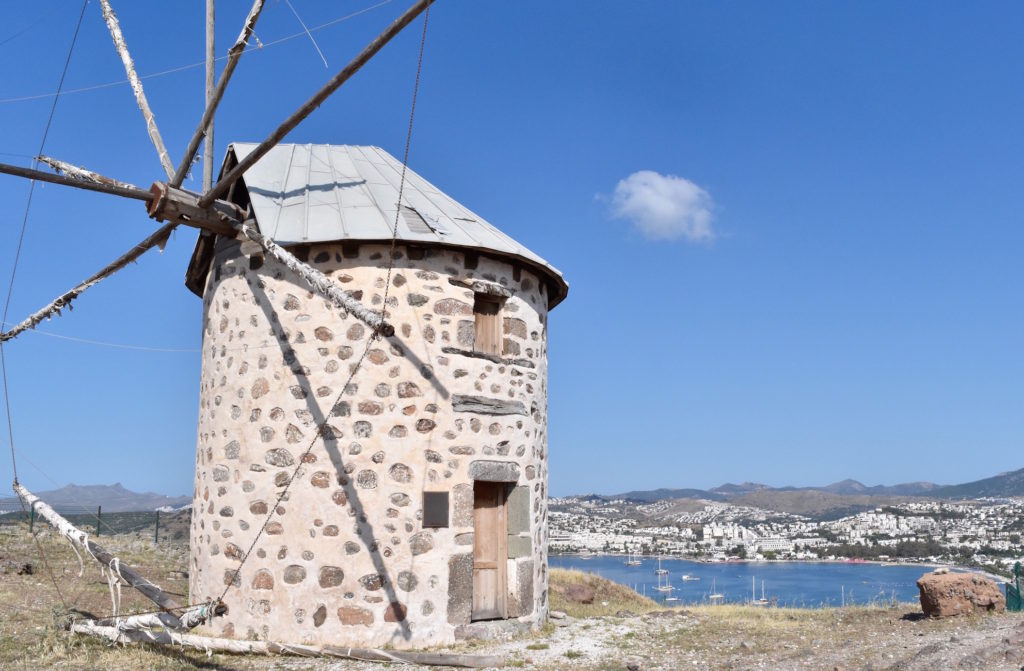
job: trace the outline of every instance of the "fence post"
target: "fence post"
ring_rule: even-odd
[[[98,506],[97,512],[96,533],[97,538],[100,534],[101,522],[101,516],[102,506]]]
[[[35,514],[35,503],[34,501],[30,508],[30,534],[33,533],[34,522]]]
[[[156,517],[155,522],[154,541],[155,545],[159,540],[159,522],[160,512],[158,509],[155,513]]]

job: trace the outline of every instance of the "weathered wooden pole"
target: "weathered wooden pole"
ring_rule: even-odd
[[[149,202],[153,197],[150,192],[111,178],[104,177],[88,170],[81,169],[83,173],[87,173],[97,178],[89,180],[78,178],[68,175],[59,175],[34,169],[2,163],[0,163],[0,173],[87,190],[105,193]],[[39,158],[44,162],[49,162],[43,157]]]
[[[176,173],[155,121],[153,113],[150,108],[140,80],[136,72],[134,63],[126,44],[116,15],[111,7],[109,0],[100,0],[104,20],[109,30],[115,46],[125,68],[126,73],[138,105],[144,117],[149,135],[157,151],[161,163],[169,179],[173,178]]]
[[[322,657],[391,663],[407,663],[431,666],[445,666],[463,668],[478,668],[501,667],[505,665],[506,659],[500,656],[371,649],[350,647],[287,644],[275,642],[239,640],[127,628],[104,626],[90,621],[73,623],[69,629],[74,633],[103,637],[119,643],[138,642],[189,647],[203,651],[238,653],[276,654],[306,657]]]
[[[38,161],[48,165],[59,173],[62,173],[76,180],[119,187],[125,189],[142,191],[137,187],[129,183],[123,182],[104,176],[80,166],[77,166],[58,159],[42,155],[36,157]]]
[[[143,240],[117,259],[109,264],[99,271],[60,296],[6,332],[0,333],[0,342],[5,342],[12,339],[25,331],[33,328],[42,321],[66,308],[71,309],[71,302],[80,294],[90,287],[128,265],[154,246],[163,245],[175,227],[175,223],[170,223],[163,226]]]
[[[105,568],[112,571],[127,584],[135,588],[165,611],[181,610],[181,606],[169,595],[93,541],[89,539],[88,534],[78,529],[38,497],[17,482],[13,485],[15,491],[27,505],[34,506],[40,516],[45,519],[67,539],[75,545],[83,549]],[[177,627],[182,626],[177,617],[171,614]]]
[[[205,83],[204,120],[206,116],[205,110],[211,105],[215,83],[215,0],[206,0],[206,36]],[[204,191],[212,187],[213,176],[214,130],[214,122],[212,114],[203,128],[204,136],[203,177],[202,185]],[[191,154],[182,159],[185,164],[191,161]],[[178,173],[176,172],[174,179],[178,179]]]
[[[413,5],[368,45],[347,65],[295,112],[284,121],[278,128],[203,195],[199,202],[200,206],[207,206],[226,192],[230,185],[276,145],[289,133],[364,65],[406,26],[435,1],[433,0],[419,0]]]
[[[182,183],[195,154],[208,126],[211,130],[207,143],[212,146],[212,123],[215,113],[237,64],[247,45],[264,5],[264,0],[255,0],[243,26],[242,32],[228,53],[228,59],[212,94],[209,93],[209,77],[207,100],[203,115],[193,135],[190,140],[178,169],[170,183],[173,186],[178,186]],[[207,162],[210,167],[209,177],[210,183],[205,182],[206,169],[204,166],[204,191],[209,189],[212,183],[213,167],[212,158]]]
[[[376,312],[354,298],[326,275],[308,264],[302,262],[289,252],[272,240],[262,235],[256,228],[254,220],[247,220],[234,225],[239,234],[260,245],[266,253],[271,255],[304,281],[312,290],[341,307],[375,331],[386,337],[394,335],[394,327],[383,318],[383,307],[381,313]]]

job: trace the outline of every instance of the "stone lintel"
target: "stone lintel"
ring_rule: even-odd
[[[513,295],[513,291],[509,288],[504,286],[499,283],[475,278],[449,278],[449,283],[453,285],[468,288],[474,292],[504,298],[508,298]]]
[[[442,348],[442,352],[448,354],[452,354],[487,360],[499,364],[518,366],[531,369],[536,367],[532,361],[520,358],[516,359],[510,358],[503,358],[496,355],[453,347],[447,346]]]
[[[510,400],[480,396],[453,394],[452,399],[453,411],[458,412],[468,412],[489,415],[528,415],[524,404],[520,401]]]
[[[469,478],[476,481],[499,482],[513,483],[518,481],[520,476],[520,470],[517,464],[510,462],[505,462],[486,460],[477,460],[470,463],[468,471]]]

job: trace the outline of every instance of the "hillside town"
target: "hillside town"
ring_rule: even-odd
[[[569,497],[551,499],[550,528],[550,549],[552,553],[631,553],[689,557],[713,561],[736,559],[769,560],[773,559],[810,560],[829,558],[941,562],[989,566],[1006,571],[1021,555],[1021,534],[1024,527],[1024,498],[985,498],[957,502],[924,500],[883,506],[830,520],[719,502],[665,500],[643,505],[623,499],[608,500],[598,497]]]

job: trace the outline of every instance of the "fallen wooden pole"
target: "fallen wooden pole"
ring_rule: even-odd
[[[126,44],[116,15],[111,6],[109,0],[100,0],[103,18],[106,23],[117,51],[125,68],[126,73],[138,105],[144,117],[149,135],[157,151],[161,163],[169,179],[173,178],[176,173],[155,121],[155,118],[144,92],[142,84],[136,72],[134,63]]]
[[[111,626],[123,629],[151,629],[156,627],[179,631],[187,631],[227,612],[227,608],[223,603],[218,602],[202,604],[190,607],[176,617],[165,612],[146,613],[137,615],[118,616],[97,620],[93,623],[102,626]]]
[[[258,244],[268,253],[305,281],[314,292],[335,303],[385,337],[394,335],[394,327],[383,318],[382,314],[369,308],[346,292],[335,282],[323,273],[300,260],[272,240],[259,233],[251,220],[235,223],[235,228],[241,235]]]
[[[284,121],[278,128],[203,195],[199,202],[200,206],[206,206],[225,193],[232,183],[282,140],[289,133],[364,65],[406,26],[435,1],[433,0],[418,0],[365,48],[347,65],[295,112]]]
[[[14,490],[29,508],[34,508],[37,515],[45,519],[73,544],[85,550],[103,566],[112,571],[127,584],[133,587],[164,610],[169,611],[173,609],[181,610],[181,606],[165,592],[119,560],[103,548],[89,539],[88,534],[78,529],[47,504],[15,481]],[[177,628],[182,624],[174,614],[164,613],[170,615]]]
[[[216,87],[210,95],[198,126],[190,140],[177,170],[170,182],[171,186],[179,187],[184,180],[194,156],[214,117],[217,108],[223,96],[229,81],[237,64],[247,45],[264,5],[264,0],[255,0],[243,26],[242,31],[235,43],[228,52],[228,59],[217,83]],[[212,181],[212,165],[208,160],[203,170],[205,175],[209,165],[209,174]],[[209,185],[204,183],[204,188],[208,189]],[[213,38],[208,35],[208,40]]]
[[[148,191],[108,178],[111,183],[88,181],[64,175],[59,175],[34,169],[0,163],[0,173],[51,183],[87,190],[111,194],[138,200],[151,201],[153,197]]]
[[[164,244],[177,224],[171,223],[165,225],[143,240],[117,259],[106,266],[98,272],[60,296],[46,306],[31,315],[23,321],[6,332],[0,333],[0,342],[5,342],[12,339],[25,331],[33,328],[39,323],[55,314],[59,314],[64,308],[71,309],[71,302],[86,290],[134,261],[148,250],[155,246]]]
[[[320,646],[258,641],[237,640],[167,632],[143,630],[127,630],[120,628],[100,626],[91,622],[74,622],[69,629],[74,633],[96,636],[120,643],[140,642],[165,645],[169,644],[214,652],[274,654],[308,657],[327,657],[365,661],[409,663],[432,666],[445,666],[461,668],[488,668],[505,666],[506,657],[494,656],[370,649],[333,646]]]

